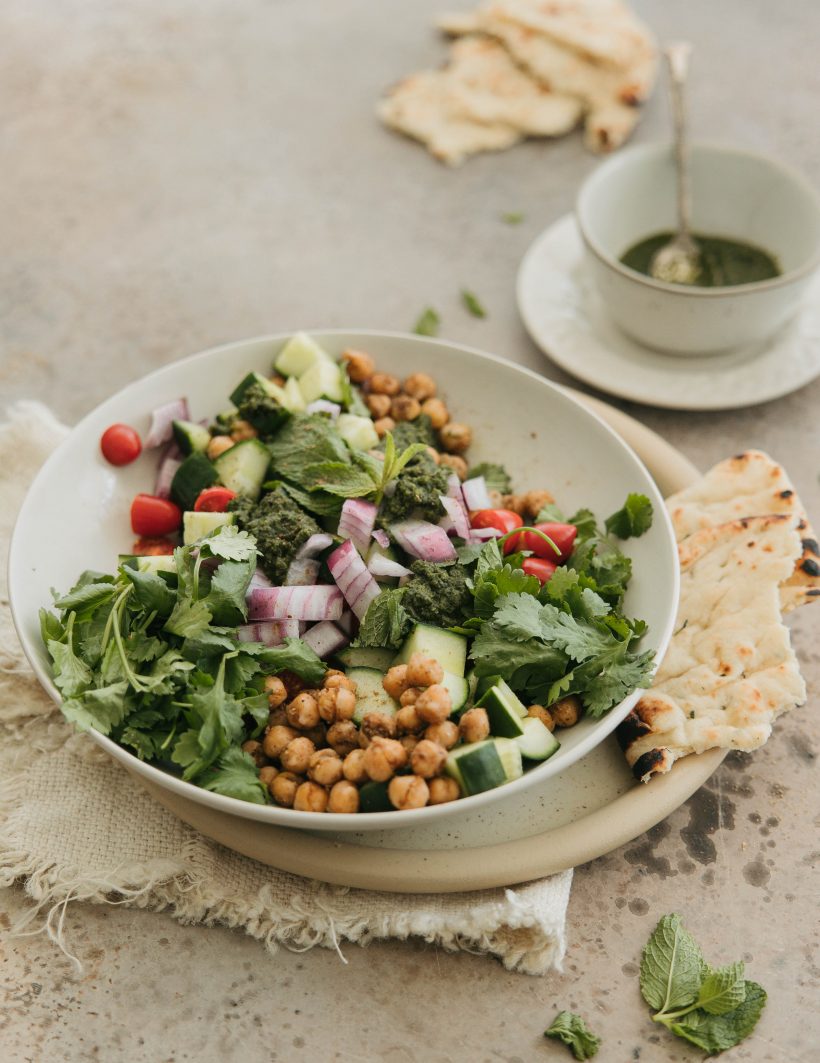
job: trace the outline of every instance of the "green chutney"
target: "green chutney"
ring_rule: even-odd
[[[692,234],[700,248],[702,268],[694,284],[703,287],[721,287],[747,284],[767,280],[780,275],[782,271],[776,259],[765,251],[753,245],[725,238]],[[646,275],[650,275],[650,265],[653,257],[658,250],[674,238],[674,232],[664,232],[642,239],[623,254],[620,261],[629,268]]]

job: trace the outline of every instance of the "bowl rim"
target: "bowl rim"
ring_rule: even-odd
[[[660,491],[643,461],[620,435],[597,413],[582,404],[564,388],[531,369],[465,344],[393,330],[350,328],[300,329],[259,335],[214,346],[174,360],[136,378],[94,407],[80,420],[47,459],[30,484],[13,526],[7,561],[10,612],[20,643],[38,681],[59,707],[62,700],[47,666],[43,664],[23,621],[23,610],[15,592],[20,564],[16,558],[22,547],[24,515],[35,485],[44,478],[68,442],[110,407],[115,406],[130,389],[154,380],[174,368],[195,364],[240,348],[261,343],[283,343],[299,330],[320,340],[342,337],[409,340],[420,346],[438,346],[458,350],[506,372],[518,373],[533,380],[585,417],[594,421],[644,474],[661,504],[655,506],[655,515],[663,527],[673,557],[677,557],[676,536]],[[448,803],[409,810],[397,817],[395,812],[340,814],[313,813],[257,804],[207,791],[140,759],[113,740],[92,728],[87,733],[92,740],[121,764],[161,786],[208,807],[266,824],[277,824],[303,830],[353,832],[416,826],[457,814],[460,809],[476,809],[502,797],[508,797],[573,765],[612,733],[645,691],[639,688],[597,721],[591,733],[567,754],[559,769],[551,771],[552,757],[506,785]],[[676,563],[672,569],[672,602],[664,627],[659,631],[654,665],[656,670],[669,647],[676,619],[680,589],[680,572]]]
[[[628,281],[655,291],[686,298],[703,299],[716,299],[738,296],[747,296],[787,286],[814,272],[820,265],[820,239],[812,256],[801,266],[772,278],[740,285],[730,285],[714,288],[679,285],[657,280],[626,266],[606,250],[592,235],[584,215],[584,203],[589,199],[594,185],[605,180],[607,171],[623,165],[631,158],[650,158],[671,153],[673,149],[671,142],[636,145],[628,148],[604,161],[583,181],[576,198],[574,213],[584,244],[601,262]],[[767,154],[745,148],[697,140],[690,145],[690,153],[702,152],[713,155],[733,155],[762,162],[784,175],[803,190],[812,202],[820,219],[820,193],[801,171]]]

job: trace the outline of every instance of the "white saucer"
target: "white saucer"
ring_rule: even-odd
[[[669,356],[645,347],[623,334],[609,317],[584,266],[584,249],[574,216],[566,215],[545,231],[531,245],[520,266],[517,282],[517,301],[527,332],[544,353],[564,370],[593,387],[636,402],[673,409],[712,410],[744,407],[781,397],[801,387],[820,375],[820,275],[811,287],[804,309],[786,329],[765,344],[701,358]]]

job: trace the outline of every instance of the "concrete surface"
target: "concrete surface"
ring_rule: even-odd
[[[121,385],[172,358],[231,339],[296,326],[409,327],[428,303],[441,311],[444,336],[482,346],[566,381],[527,340],[516,315],[512,285],[520,256],[539,230],[571,207],[578,183],[596,164],[576,136],[480,158],[451,173],[431,161],[420,148],[379,128],[371,112],[379,90],[398,76],[439,61],[443,47],[429,26],[444,0],[322,0],[175,0],[6,0],[0,11],[0,67],[1,399],[36,395],[73,421]],[[506,973],[491,959],[441,953],[419,944],[345,948],[347,967],[331,952],[268,955],[254,942],[226,930],[180,927],[164,914],[74,906],[68,913],[70,940],[87,967],[80,977],[42,937],[3,942],[0,1057],[4,1062],[214,1060],[528,1061],[570,1058],[540,1034],[561,1006],[581,1011],[604,1039],[601,1061],[690,1061],[702,1055],[651,1026],[635,978],[641,948],[659,915],[677,909],[716,963],[743,958],[770,995],[756,1035],[724,1059],[807,1062],[820,1056],[817,939],[817,694],[820,667],[815,618],[803,614],[793,627],[813,701],[778,725],[772,742],[755,756],[732,755],[707,787],[650,834],[578,871],[569,911],[570,946],[564,974],[535,979]],[[686,5],[644,0],[637,5],[664,38],[686,36],[695,43],[693,122],[697,135],[775,152],[820,179],[820,142],[815,135],[820,76],[816,55],[820,9],[810,0],[773,7],[762,0],[691,0]],[[762,446],[786,463],[816,520],[820,515],[817,381],[797,394],[762,407],[723,414],[672,413],[619,404],[670,439],[702,467],[744,446]],[[667,111],[660,95],[648,107],[638,140],[665,136]],[[486,321],[471,319],[459,305],[462,286],[477,292],[490,312]],[[23,910],[22,894],[8,890],[0,902],[4,927]],[[498,216],[513,209],[527,214],[523,225],[506,227]]]

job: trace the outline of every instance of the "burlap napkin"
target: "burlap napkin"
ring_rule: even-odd
[[[169,912],[182,922],[239,927],[273,951],[280,945],[303,950],[316,945],[338,949],[345,940],[363,945],[375,939],[418,937],[447,949],[495,954],[508,969],[539,975],[560,964],[565,948],[565,918],[572,876],[570,871],[517,888],[432,896],[386,894],[336,887],[275,870],[225,849],[197,833],[159,805],[85,736],[74,734],[28,668],[11,623],[4,562],[0,571],[0,887],[21,882],[32,902],[24,921],[29,930],[38,926],[69,952],[63,933],[66,910],[71,901],[122,904]],[[68,432],[43,405],[27,401],[12,408],[0,430],[0,556],[5,558],[15,514],[37,469]]]

